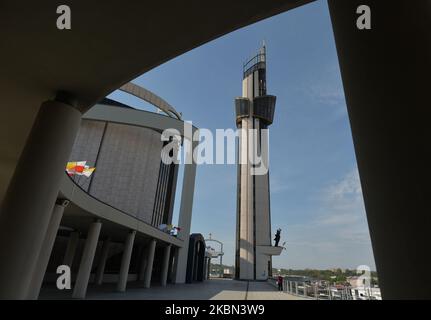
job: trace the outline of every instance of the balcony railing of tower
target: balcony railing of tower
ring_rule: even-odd
[[[266,66],[266,55],[265,51],[261,52],[260,52],[243,64],[243,74],[244,78],[256,70],[260,68],[265,68]]]

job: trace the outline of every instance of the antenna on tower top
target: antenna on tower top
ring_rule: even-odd
[[[262,41],[262,46],[259,51],[259,54],[265,56],[266,52],[266,43],[264,38]]]

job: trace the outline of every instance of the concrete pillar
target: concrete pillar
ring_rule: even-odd
[[[207,280],[208,276],[208,267],[209,261],[208,257],[205,257],[204,260],[204,280]]]
[[[161,284],[162,286],[166,286],[169,267],[170,257],[171,248],[171,244],[170,244],[164,248],[163,260],[162,264],[161,275]]]
[[[295,282],[295,294],[298,295],[298,282]]]
[[[173,249],[174,251],[172,255],[172,259],[171,274],[171,281],[174,285],[176,282],[176,276],[178,260],[178,247],[174,247]]]
[[[0,212],[0,299],[25,299],[49,223],[65,168],[80,123],[81,113],[71,105],[56,101],[47,101],[42,104],[38,113],[3,200]]]
[[[185,283],[187,266],[188,252],[188,247],[190,235],[191,220],[192,216],[193,201],[196,172],[196,163],[193,161],[189,161],[190,164],[184,164],[184,173],[179,217],[179,226],[181,229],[178,236],[183,242],[183,247],[178,248],[177,261],[175,274],[176,276],[175,283]],[[195,141],[192,146],[193,151],[197,144]],[[187,158],[189,159],[191,156],[188,151]]]
[[[431,190],[427,173],[429,165],[429,138],[430,134],[429,115],[429,79],[431,67],[431,13],[429,1],[399,1],[388,6],[384,1],[370,1],[371,29],[359,30],[356,25],[358,1],[351,0],[337,1],[328,1],[346,100],[372,244],[382,297],[386,299],[431,299],[431,278],[425,277],[418,281],[399,281],[409,274],[428,274],[431,260],[428,254],[430,245],[429,233],[431,226],[430,204]]]
[[[100,286],[103,282],[103,278],[107,259],[108,259],[109,250],[111,243],[110,238],[107,238],[103,243],[101,251],[101,254],[99,263],[97,267],[96,277],[95,278],[95,283]]]
[[[138,281],[144,281],[145,277],[145,272],[147,263],[148,253],[148,246],[142,249],[141,259],[140,264],[140,268],[139,272]]]
[[[101,222],[97,221],[91,224],[89,228],[85,245],[81,260],[76,282],[73,291],[72,298],[83,299],[85,298],[88,284],[91,272],[91,270],[95,254],[97,248],[98,240],[102,224]]]
[[[62,200],[58,200],[54,207],[48,228],[42,248],[39,254],[38,260],[36,266],[31,283],[29,289],[27,299],[37,299],[42,285],[51,254],[55,241],[58,230],[63,214],[65,206],[69,203],[68,200]]]
[[[65,254],[63,261],[63,264],[68,266],[72,269],[73,262],[77,247],[78,247],[80,234],[78,231],[73,231],[75,232],[71,232],[68,242]]]
[[[150,288],[151,284],[151,280],[153,265],[155,251],[156,245],[156,240],[152,239],[148,245],[147,258],[146,268],[145,272],[144,285],[145,288]]]
[[[119,276],[119,280],[117,284],[117,291],[122,292],[124,292],[126,289],[128,277],[130,264],[135,236],[136,232],[135,230],[129,232],[126,239],[124,246],[124,252],[123,252],[121,264]]]
[[[205,257],[204,270],[204,280],[208,279],[207,278],[208,265],[209,261],[208,263],[208,259],[209,258]]]
[[[208,258],[204,257],[202,266],[203,272],[202,276],[203,276],[202,280],[205,280],[206,278],[206,267],[207,259]]]

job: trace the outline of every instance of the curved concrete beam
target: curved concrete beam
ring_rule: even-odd
[[[78,207],[96,217],[113,222],[114,223],[132,230],[135,230],[139,233],[145,234],[164,242],[172,244],[178,247],[183,247],[183,242],[181,239],[174,237],[130,215],[125,214],[125,213],[98,200],[87,193],[78,186],[66,175],[65,173],[61,183],[60,194],[74,203]]]
[[[167,115],[172,116],[172,113],[177,119],[181,120],[181,115],[168,103],[163,99],[149,90],[139,86],[133,83],[129,82],[118,89],[124,92],[128,93],[145,101],[151,104],[161,110],[165,112]]]
[[[175,118],[170,117],[147,111],[125,108],[121,108],[113,106],[98,104],[89,110],[88,112],[84,114],[83,119],[87,119],[112,122],[127,124],[150,128],[161,132],[166,129],[176,129],[185,139],[189,139],[189,137],[185,136],[184,127],[184,122]],[[198,128],[192,125],[192,135]]]

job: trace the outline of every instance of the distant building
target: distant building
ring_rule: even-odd
[[[233,278],[234,276],[234,267],[227,267],[225,266],[223,270],[223,278]]]
[[[359,277],[357,276],[350,276],[352,277],[347,277],[346,280],[350,285],[350,286],[354,287],[363,286],[363,283],[361,282]]]

